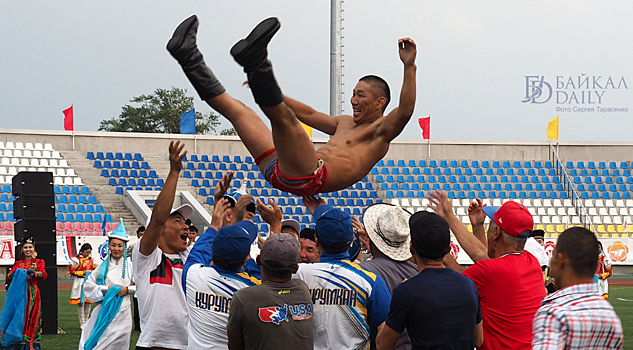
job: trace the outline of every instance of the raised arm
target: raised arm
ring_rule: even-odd
[[[338,125],[339,117],[333,117],[327,114],[319,112],[309,106],[287,96],[284,96],[284,102],[295,114],[298,120],[309,126],[314,128],[329,135],[334,135]]]
[[[416,72],[417,68],[415,62],[417,51],[415,42],[409,38],[398,39],[399,54],[400,58],[404,65],[404,74],[402,87],[399,100],[399,105],[386,116],[386,120],[382,125],[381,134],[386,140],[391,141],[399,135],[409,121],[414,111],[416,96]]]
[[[450,229],[463,249],[474,262],[485,259],[489,259],[487,252],[487,248],[478,238],[471,234],[459,219],[454,213],[450,201],[444,192],[440,191],[431,191],[427,197],[431,203],[428,206],[447,221]]]
[[[184,147],[184,143],[182,144],[178,141],[171,141],[169,147],[170,169],[164,185],[156,200],[150,222],[142,238],[139,242],[139,252],[148,257],[156,248],[164,231],[164,226],[171,212],[176,190],[178,178],[182,167],[182,158],[186,155],[186,151],[182,152]]]

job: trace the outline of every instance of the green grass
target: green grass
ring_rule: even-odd
[[[70,350],[78,348],[81,332],[79,325],[77,310],[77,305],[69,305],[70,294],[70,290],[58,290],[58,325],[67,334],[47,335],[42,335],[42,342],[41,340],[42,349],[51,350]],[[130,345],[130,349],[134,349],[137,340],[140,333],[134,331],[131,336]],[[0,291],[0,308],[4,303],[5,291]],[[43,318],[42,323],[47,322]]]
[[[67,334],[49,335],[42,336],[42,348],[46,350],[69,350],[77,348],[80,339],[81,331],[79,327],[77,312],[77,307],[68,303],[70,295],[70,290],[59,290],[59,312],[58,319],[59,327],[64,330]],[[610,296],[609,301],[612,303],[622,322],[625,335],[625,344],[624,349],[633,350],[633,341],[629,341],[633,338],[633,287],[609,287]],[[133,332],[131,336],[131,342],[130,349],[134,349],[139,333]],[[0,307],[3,305],[5,292],[0,290]],[[624,299],[629,301],[618,300],[618,298]]]

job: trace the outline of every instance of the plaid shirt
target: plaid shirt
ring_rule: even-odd
[[[590,284],[580,284],[567,287],[556,292],[543,299],[541,308],[536,313],[533,324],[533,332],[532,349],[569,349],[573,350],[598,349],[623,349],[623,330],[620,319],[609,302],[605,300],[598,294],[597,285],[592,283]]]

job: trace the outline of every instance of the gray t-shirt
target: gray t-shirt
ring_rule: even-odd
[[[227,326],[227,330],[238,331],[243,333],[245,349],[272,349],[276,350],[289,349],[313,349],[314,343],[314,324],[312,316],[313,305],[311,296],[307,286],[304,282],[298,279],[293,279],[289,282],[281,283],[265,281],[260,285],[240,289],[234,294],[231,304]]]
[[[372,259],[361,263],[360,266],[364,269],[375,273],[384,279],[391,293],[393,294],[394,289],[403,282],[403,280],[412,278],[418,274],[417,265],[408,260],[403,262],[393,260],[383,255],[378,255]],[[406,350],[411,349],[411,342],[406,330],[405,329],[396,343],[394,349],[397,350]]]

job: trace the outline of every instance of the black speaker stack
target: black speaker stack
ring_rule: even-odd
[[[58,324],[58,298],[57,277],[55,197],[53,183],[53,174],[49,172],[20,172],[12,178],[12,190],[14,197],[14,216],[16,220],[14,227],[14,234],[16,242],[20,242],[25,237],[33,237],[35,242],[35,250],[38,254],[37,258],[44,260],[48,279],[37,281],[41,296],[42,328],[42,334],[57,334]],[[20,255],[20,248],[16,246],[16,257]]]

